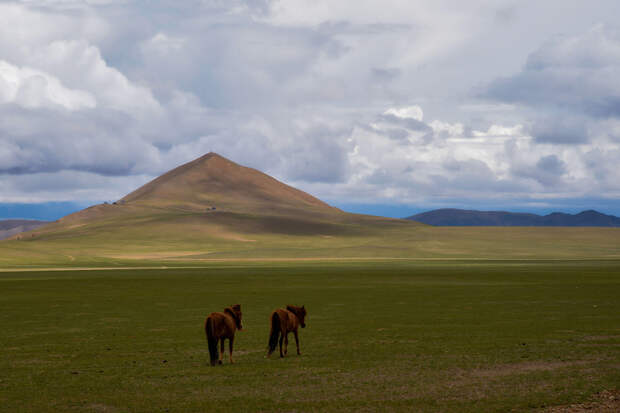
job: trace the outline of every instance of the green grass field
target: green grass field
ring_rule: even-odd
[[[598,391],[620,389],[620,261],[461,261],[424,261],[316,263],[213,263],[208,268],[135,270],[0,272],[0,412],[139,412],[274,411],[441,411],[476,412],[536,411],[545,407],[588,401]],[[204,316],[234,303],[242,304],[245,332],[236,333],[236,364],[210,367],[203,329]],[[309,311],[306,329],[300,331],[302,356],[265,359],[269,311],[288,303],[305,304]]]
[[[347,258],[364,259],[389,258],[406,259],[620,259],[620,228],[522,227],[433,227],[402,220],[391,220],[355,215],[342,215],[338,222],[293,220],[283,217],[248,216],[236,214],[163,213],[159,215],[139,216],[133,221],[125,217],[91,222],[83,227],[66,227],[45,233],[24,234],[21,240],[0,241],[0,269],[16,268],[143,266],[202,266],[214,260],[237,260],[241,259],[274,260],[299,258],[310,259],[338,259]]]

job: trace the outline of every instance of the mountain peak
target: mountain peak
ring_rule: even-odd
[[[212,160],[213,161],[223,161],[231,163],[235,164],[234,163],[234,162],[214,152],[210,152],[206,154],[194,160],[194,161],[199,162],[203,162]]]
[[[197,159],[201,159],[218,158],[223,158],[222,156],[214,152],[208,152],[208,153],[204,155]]]
[[[595,210],[589,209],[590,210],[585,210],[575,215],[582,215],[601,216],[605,216],[605,214],[603,214]]]
[[[309,194],[289,186],[255,169],[242,166],[214,152],[210,152],[160,176],[124,197],[120,202],[162,207],[173,207],[192,210],[202,210],[215,207],[221,209],[238,212],[254,212],[258,210],[291,210],[308,209],[327,212],[339,211]]]

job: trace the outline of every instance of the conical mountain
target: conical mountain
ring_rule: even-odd
[[[281,182],[255,169],[242,166],[215,153],[210,153],[169,171],[132,192],[116,202],[96,205],[67,216],[36,231],[35,238],[54,236],[71,237],[94,236],[101,237],[104,233],[110,239],[139,240],[148,233],[150,242],[156,239],[165,240],[194,233],[200,240],[206,233],[210,237],[231,236],[230,234],[266,233],[275,234],[332,234],[350,231],[350,223],[360,221],[361,216],[346,213],[302,191]]]
[[[335,256],[360,253],[357,249],[361,244],[373,251],[376,244],[381,251],[392,249],[384,247],[386,239],[416,226],[414,222],[346,213],[304,192],[283,183],[257,170],[239,165],[214,153],[209,153],[195,160],[175,168],[137,189],[116,202],[94,205],[29,233],[17,234],[14,239],[22,249],[26,244],[34,251],[44,251],[41,260],[48,262],[64,262],[72,265],[76,262],[125,262],[129,260],[171,260],[196,261],[234,256],[262,257]]]
[[[121,203],[137,205],[177,208],[194,211],[201,211],[214,208],[231,212],[253,212],[271,210],[281,212],[289,211],[293,213],[307,211],[331,213],[339,210],[304,192],[283,183],[257,170],[239,165],[215,153],[209,153],[197,159],[182,165],[164,174],[122,198]]]

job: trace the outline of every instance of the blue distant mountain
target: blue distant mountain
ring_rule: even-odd
[[[620,227],[620,218],[591,210],[584,211],[577,214],[570,214],[555,212],[544,216],[530,213],[517,213],[501,211],[484,211],[453,209],[437,209],[407,217],[407,219],[435,226],[539,226],[598,227]]]
[[[47,221],[29,220],[15,219],[9,219],[7,220],[0,220],[0,240],[7,238],[19,233],[32,230],[37,228],[50,222]]]

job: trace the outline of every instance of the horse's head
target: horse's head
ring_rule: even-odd
[[[299,321],[302,328],[305,328],[305,318],[307,313],[305,307],[305,306],[300,307],[289,305],[288,304],[287,309],[295,314]]]
[[[234,313],[234,318],[236,326],[239,330],[243,330],[242,323],[242,315],[241,308],[239,304],[235,304],[230,307],[232,310],[233,315]]]

